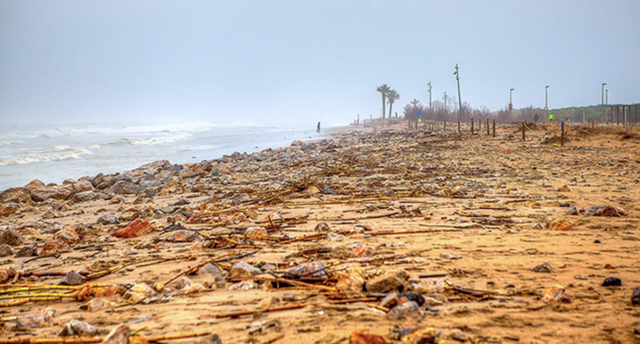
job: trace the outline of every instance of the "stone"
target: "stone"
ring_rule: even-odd
[[[222,275],[222,271],[216,266],[210,263],[208,263],[199,269],[198,273],[199,275],[210,274],[214,276]]]
[[[391,342],[383,336],[376,334],[364,333],[360,331],[355,331],[350,334],[349,339],[349,344],[390,344]]]
[[[104,340],[101,344],[129,344],[129,339],[131,332],[130,328],[126,324],[122,324],[111,330],[111,331]]]
[[[115,215],[111,214],[104,214],[98,218],[96,222],[96,223],[104,225],[109,225],[116,224],[119,222],[118,221]]]
[[[91,191],[95,190],[93,185],[89,180],[83,179],[75,182],[71,182],[72,187],[73,185],[74,193],[79,193],[84,192]]]
[[[20,210],[20,206],[16,203],[11,202],[13,203],[1,204],[0,205],[0,217],[8,216],[13,214]]]
[[[291,146],[294,147],[298,147],[303,145],[303,142],[299,140],[296,140],[292,142]]]
[[[605,279],[602,285],[603,286],[622,286],[622,282],[620,278],[616,277],[609,277]]]
[[[365,288],[368,292],[375,293],[383,293],[396,290],[400,290],[404,289],[407,285],[407,281],[409,276],[402,268],[393,272],[390,272],[382,276],[377,277],[366,282],[365,284]]]
[[[576,207],[574,207],[565,212],[566,215],[579,215],[579,213]]]
[[[68,184],[62,185],[55,185],[42,188],[38,188],[31,190],[31,195],[33,200],[37,202],[42,202],[50,199],[61,200],[65,200],[69,198],[73,193],[73,186]]]
[[[566,186],[568,185],[565,185],[561,187],[558,190],[558,192],[570,192],[570,189]]]
[[[230,278],[246,277],[250,277],[258,275],[262,273],[261,270],[245,262],[237,262],[232,268],[230,272]]]
[[[32,200],[31,193],[29,189],[24,187],[20,187],[18,188],[11,188],[4,191],[0,194],[0,202],[5,203],[11,202],[20,203],[26,203]]]
[[[569,231],[573,230],[573,227],[571,223],[565,219],[553,219],[547,226],[548,229],[552,230]]]
[[[636,287],[633,292],[631,296],[631,302],[633,306],[635,306],[640,305],[640,287]]]
[[[26,245],[22,248],[18,250],[14,257],[16,258],[25,257],[32,257],[37,256],[37,244],[38,243],[34,242],[33,243]]]
[[[23,245],[24,241],[22,235],[18,232],[14,230],[10,229],[0,233],[0,245],[16,246]]]
[[[141,187],[131,182],[122,180],[118,181],[109,188],[107,192],[117,194],[136,194],[140,192],[141,191]]]
[[[10,246],[5,244],[1,244],[0,247],[0,257],[12,256],[13,252]]]
[[[67,274],[58,284],[61,285],[80,285],[84,283],[85,279],[86,278],[77,273],[73,270],[70,270]]]
[[[554,271],[550,264],[548,262],[544,262],[535,266],[532,270],[533,272],[544,273],[553,273]]]
[[[86,202],[88,201],[92,201],[100,198],[100,194],[96,193],[92,191],[83,191],[85,192],[81,192],[74,194],[72,198],[71,198],[73,202],[78,203]]]

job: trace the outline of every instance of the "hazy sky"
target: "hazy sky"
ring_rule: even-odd
[[[456,94],[455,63],[460,65],[462,99],[475,107],[485,105],[494,111],[509,104],[509,89],[514,87],[513,106],[544,106],[544,86],[549,84],[549,107],[600,104],[602,82],[608,83],[610,103],[640,102],[640,0],[432,1],[308,1],[302,0],[280,1],[58,1],[0,0],[0,120],[5,123],[20,120],[55,122],[156,120],[161,121],[203,120],[218,123],[290,124],[314,127],[318,120],[328,125],[352,122],[357,117],[380,116],[381,99],[376,87],[386,82],[402,96],[393,107],[399,112],[413,97],[428,104],[427,82],[432,81],[434,98]]]

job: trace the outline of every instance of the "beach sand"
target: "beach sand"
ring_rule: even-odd
[[[9,281],[39,285],[57,284],[62,276],[34,276],[44,272],[68,273],[92,266],[94,272],[114,267],[113,272],[84,283],[119,285],[125,289],[145,284],[161,292],[138,300],[113,297],[113,305],[91,311],[79,309],[86,300],[37,301],[6,307],[0,303],[0,338],[53,338],[74,318],[96,326],[100,338],[123,322],[140,336],[154,336],[214,332],[225,343],[341,343],[356,342],[354,331],[382,335],[387,342],[411,342],[408,335],[402,338],[393,330],[433,328],[448,342],[522,343],[626,343],[635,341],[634,327],[640,325],[640,306],[631,305],[631,294],[640,284],[639,250],[640,246],[640,140],[637,134],[622,134],[619,128],[570,127],[564,147],[540,143],[560,133],[557,126],[532,125],[523,143],[518,126],[500,125],[495,139],[482,128],[476,135],[408,128],[402,124],[342,128],[325,141],[298,143],[293,147],[245,155],[236,154],[220,159],[176,167],[165,161],[116,176],[98,191],[99,180],[86,187],[86,200],[71,201],[79,187],[74,185],[67,200],[4,202],[0,210],[3,229],[20,232],[24,242],[13,246],[11,255],[0,259],[0,271],[7,271]],[[59,229],[72,227],[80,238],[67,250],[51,250],[60,256],[35,259],[12,257],[24,245],[37,243],[38,253]],[[424,305],[399,319],[380,306],[381,296],[394,290],[423,294]],[[179,273],[217,258],[214,264],[223,274],[190,274],[191,289],[178,289],[176,281],[164,283]],[[43,312],[48,306],[57,312],[52,321],[39,328],[17,329],[13,317]],[[228,290],[240,278],[234,264],[243,261],[259,268],[251,290]],[[149,221],[153,230],[137,238],[116,238],[110,234],[137,219]],[[296,278],[308,284],[276,282],[274,277],[291,278],[286,270],[310,262],[322,262],[326,268]],[[561,285],[566,298],[546,302],[545,290]],[[98,224],[97,219],[112,213],[119,224]],[[613,276],[621,279],[622,286],[602,286],[605,279]],[[266,308],[300,304],[298,309],[265,312]],[[20,300],[20,294],[3,292],[3,302]],[[572,230],[556,230],[559,218],[567,220]],[[30,195],[43,194],[43,187],[31,186]],[[247,315],[231,318],[218,316],[246,311]],[[244,235],[247,228],[264,235],[249,237]],[[114,188],[113,181],[119,177],[121,189]],[[180,232],[181,228],[191,229],[198,234]],[[201,337],[181,342],[201,342]],[[129,186],[134,193],[121,194]],[[383,284],[375,290],[373,280]],[[289,240],[311,235],[307,240]]]

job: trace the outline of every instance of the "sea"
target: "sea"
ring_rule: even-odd
[[[65,179],[77,179],[84,176],[94,176],[100,173],[109,174],[136,169],[144,164],[160,160],[166,160],[176,164],[194,163],[218,158],[235,152],[250,153],[270,148],[288,147],[295,140],[307,141],[323,138],[323,134],[316,132],[315,128],[307,128],[235,125],[218,125],[206,122],[187,122],[180,124],[163,125],[109,124],[92,124],[88,123],[56,126],[28,125],[0,126],[0,191],[10,188],[23,186],[36,178],[46,184],[53,183],[61,184]]]

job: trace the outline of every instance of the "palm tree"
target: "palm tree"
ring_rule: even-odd
[[[386,84],[380,85],[382,86],[377,87],[377,91],[381,93],[382,97],[382,109],[383,111],[382,118],[385,119],[385,102],[387,93],[391,90],[389,86]]]
[[[396,99],[397,101],[400,97],[399,92],[398,94],[396,90],[390,90],[387,94],[387,100],[389,104],[389,118],[393,117],[392,116],[392,106]]]
[[[413,107],[417,107],[419,103],[419,100],[415,99],[410,102],[410,103]]]

